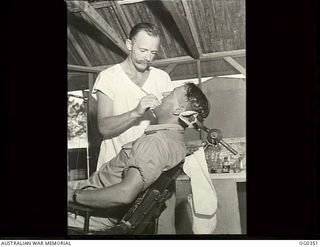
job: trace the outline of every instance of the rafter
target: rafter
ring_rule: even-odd
[[[191,30],[187,19],[178,9],[176,5],[176,1],[172,0],[168,1],[169,0],[161,0],[164,6],[169,12],[174,20],[186,44],[190,51],[191,55],[194,59],[199,59],[201,53],[198,49],[196,42],[192,34],[191,35]]]
[[[231,57],[229,56],[225,57],[224,56],[224,60],[227,62],[242,74],[245,76],[246,76],[246,69],[244,68],[236,61]]]
[[[84,1],[67,1],[70,2],[79,8],[90,20],[95,26],[98,30],[99,30],[108,38],[122,51],[126,54],[129,54],[124,42],[118,35],[115,31],[103,18],[88,2]]]
[[[129,37],[129,33],[131,29],[131,27],[124,13],[124,12],[119,4],[119,2],[114,0],[112,1],[111,2],[112,6],[121,25],[123,30],[126,35],[126,37]]]
[[[68,38],[75,49],[87,67],[88,66],[92,66],[92,65],[88,58],[81,47],[76,40],[69,27],[67,27],[67,34]]]
[[[91,5],[93,8],[97,9],[111,7],[112,5],[113,4],[109,1],[100,1],[98,2],[92,2]],[[146,0],[132,0],[134,1],[125,0],[127,1],[117,0],[118,4],[121,5],[131,4],[133,3],[142,2]],[[68,6],[68,10],[71,12],[82,12],[80,11],[82,10],[75,6]],[[66,0],[64,0],[68,3],[70,1]]]
[[[182,0],[182,4],[184,8],[186,15],[187,20],[190,28],[191,34],[195,42],[195,44],[200,55],[201,57],[202,53],[202,50],[200,44],[199,38],[195,24],[192,18],[188,4],[187,5],[187,0]]]
[[[100,2],[93,2],[92,1],[91,6],[96,9],[102,8],[106,8],[112,6],[110,1],[102,1]],[[67,4],[68,10],[71,12],[80,12],[82,11],[78,6],[72,5],[69,3],[72,1],[65,0],[65,1]]]

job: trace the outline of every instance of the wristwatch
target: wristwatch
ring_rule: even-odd
[[[78,203],[77,200],[77,195],[79,191],[80,190],[75,190],[72,196],[72,198],[73,202]]]

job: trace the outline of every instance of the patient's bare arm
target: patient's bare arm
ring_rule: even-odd
[[[136,168],[129,168],[124,179],[123,179],[121,183],[113,185],[109,187],[104,188],[95,190],[87,190],[77,191],[76,201],[81,204],[93,207],[102,208],[106,208],[118,206],[131,203],[138,195],[143,189],[143,182],[141,176],[139,172]],[[73,194],[75,191],[69,188],[68,195],[68,200],[72,201]]]

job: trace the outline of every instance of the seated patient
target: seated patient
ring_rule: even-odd
[[[139,194],[157,180],[163,171],[171,169],[184,159],[186,154],[186,148],[183,136],[185,125],[179,118],[180,113],[191,110],[198,112],[200,116],[204,118],[208,116],[209,112],[209,103],[206,97],[200,89],[194,84],[190,83],[184,85],[176,88],[168,95],[162,99],[161,103],[154,111],[158,119],[158,124],[149,126],[141,137],[134,141],[123,146],[119,154],[114,158],[106,163],[87,180],[72,181],[68,183],[68,201],[75,201],[80,204],[100,208],[110,208],[122,206],[132,203]],[[117,222],[118,218],[114,217],[103,218],[97,217],[90,217],[90,230],[101,230],[109,228]],[[68,218],[68,226],[82,228],[84,219],[80,216],[69,213]]]

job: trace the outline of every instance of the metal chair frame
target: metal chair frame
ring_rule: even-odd
[[[181,161],[178,165],[171,169],[162,173],[158,179],[148,188],[140,194],[130,206],[127,211],[114,227],[103,231],[90,231],[89,226],[90,216],[106,217],[110,214],[110,210],[107,209],[103,210],[85,206],[71,202],[68,205],[68,211],[84,217],[85,219],[83,230],[72,228],[68,228],[69,235],[107,235],[126,234],[130,235],[143,234],[157,234],[157,221],[160,215],[166,207],[165,203],[171,196],[175,188],[175,182],[177,178],[182,172],[182,168],[184,161]]]

